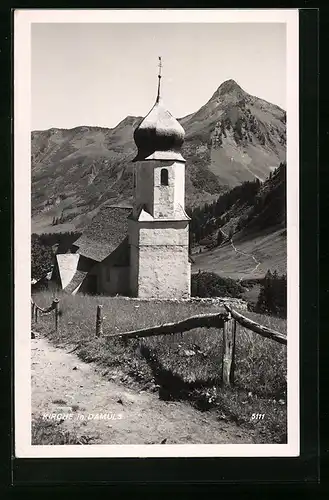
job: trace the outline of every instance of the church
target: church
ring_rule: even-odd
[[[191,260],[189,256],[189,218],[185,211],[185,160],[181,153],[185,132],[179,123],[164,106],[161,95],[161,59],[160,60],[156,103],[134,131],[134,140],[137,147],[137,154],[133,161],[134,165],[133,180],[133,207],[103,205],[79,238],[75,241],[69,252],[57,254],[52,276],[52,280],[57,286],[71,294],[82,293],[129,296],[143,298],[180,299],[190,297],[191,279]]]

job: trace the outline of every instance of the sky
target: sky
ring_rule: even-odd
[[[154,104],[157,90],[158,56],[162,56],[162,97],[167,108],[175,117],[179,118],[196,111],[209,100],[220,84],[229,79],[233,79],[247,92],[286,109],[286,25],[282,23],[201,23],[157,24],[89,23],[34,23],[31,32],[31,68],[32,130],[44,130],[52,127],[67,128],[83,125],[109,127],[114,127],[128,115],[145,116]]]

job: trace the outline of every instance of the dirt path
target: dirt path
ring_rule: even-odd
[[[165,439],[167,444],[187,443],[252,443],[252,432],[233,424],[217,420],[214,413],[203,413],[182,402],[166,402],[159,400],[157,394],[133,390],[102,377],[95,365],[82,362],[76,355],[55,347],[43,338],[39,337],[32,340],[32,418],[40,417],[49,419],[51,415],[64,415],[60,428],[93,437],[93,444],[147,444],[160,443]],[[96,418],[102,415],[103,419]]]
[[[257,260],[255,256],[252,254],[248,254],[237,249],[233,241],[233,237],[232,236],[229,240],[230,243],[233,249],[236,253],[239,253],[248,257],[252,258],[255,264],[255,265],[250,272],[249,270],[248,273],[252,272],[253,273],[257,271],[259,266],[261,265],[261,262]],[[222,232],[226,238],[229,238],[229,235],[221,229]],[[239,281],[242,281],[242,278],[240,278]]]

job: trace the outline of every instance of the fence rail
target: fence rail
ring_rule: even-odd
[[[194,316],[178,322],[168,323],[152,327],[120,333],[106,335],[107,338],[118,337],[127,339],[132,338],[139,338],[162,335],[171,335],[177,333],[181,333],[192,329],[201,327],[210,328],[214,327],[223,328],[225,320],[227,317],[227,313],[224,309],[222,312],[213,314]]]
[[[193,316],[184,320],[126,332],[106,335],[105,337],[108,341],[113,338],[121,338],[124,340],[149,337],[163,335],[172,335],[178,333],[182,333],[197,328],[217,328],[222,331],[223,339],[222,368],[222,382],[223,386],[229,386],[234,383],[235,356],[236,326],[237,323],[259,335],[272,340],[281,344],[287,345],[287,339],[286,335],[259,324],[244,316],[225,304],[219,313]],[[102,313],[101,306],[98,306],[96,321],[96,337],[101,336],[102,328]]]
[[[225,309],[231,314],[233,319],[246,328],[253,331],[253,332],[282,344],[287,345],[287,336],[279,332],[277,332],[269,328],[259,324],[253,321],[234,310],[227,305],[224,305]]]

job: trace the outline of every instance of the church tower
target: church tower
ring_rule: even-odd
[[[159,58],[158,90],[156,101],[150,112],[141,122],[134,132],[134,139],[139,152],[133,161],[136,162],[134,173],[134,202],[133,211],[129,221],[130,266],[130,286],[132,295],[142,298],[188,298],[190,294],[191,265],[189,261],[188,245],[189,239],[189,218],[185,211],[185,160],[182,156],[181,151],[185,133],[183,128],[164,106],[161,97],[161,58]]]

